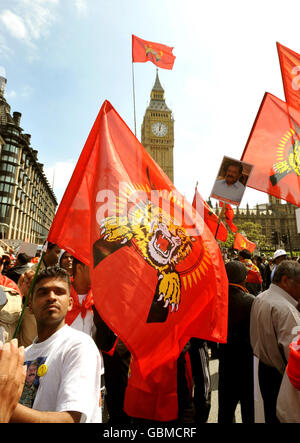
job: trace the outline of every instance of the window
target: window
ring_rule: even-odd
[[[1,204],[0,207],[0,217],[2,218],[6,218],[10,216],[11,207],[5,204]]]
[[[0,203],[4,203],[11,204],[12,202],[12,201],[11,197],[0,196]]]
[[[5,144],[3,147],[3,151],[6,151],[17,154],[19,149],[18,147],[11,144]]]
[[[3,192],[12,193],[14,188],[13,186],[6,183],[0,183],[0,192]]]
[[[18,163],[16,156],[3,154],[1,158],[2,161],[6,161],[11,162],[15,164],[19,164]]]
[[[6,171],[9,172],[15,173],[16,171],[16,166],[12,165],[11,164],[2,162],[0,166],[0,170],[6,172]]]
[[[14,135],[19,135],[19,131],[15,128],[8,128],[7,131],[9,133],[16,134]]]

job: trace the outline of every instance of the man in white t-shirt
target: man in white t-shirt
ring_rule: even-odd
[[[101,423],[100,394],[100,375],[102,370],[99,352],[92,338],[87,334],[69,327],[65,322],[65,316],[72,308],[72,299],[70,295],[70,281],[68,272],[58,267],[44,269],[37,277],[29,305],[36,319],[38,335],[31,346],[25,349],[25,362],[28,372],[22,396],[12,416],[11,422],[44,423],[73,423],[77,422],[96,423]]]

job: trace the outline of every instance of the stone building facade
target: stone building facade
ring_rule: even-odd
[[[48,232],[55,214],[57,203],[54,193],[43,171],[43,164],[38,162],[38,151],[32,148],[30,143],[31,135],[22,132],[21,123],[21,113],[15,111],[11,116],[11,109],[4,96],[6,79],[0,76],[0,194],[0,239],[11,239],[27,241],[33,243],[42,244],[47,237]]]
[[[287,202],[283,203],[278,199],[272,196],[269,196],[269,203],[258,204],[253,208],[245,207],[247,208],[234,208],[235,215],[234,220],[235,224],[246,222],[252,222],[261,225],[262,229],[262,234],[266,237],[269,244],[274,246],[274,249],[280,248],[284,248],[289,251],[291,246],[293,251],[300,251],[300,235],[297,231],[297,227],[295,211],[299,208]],[[287,242],[282,241],[285,235],[287,239]],[[273,240],[277,237],[278,241]]]

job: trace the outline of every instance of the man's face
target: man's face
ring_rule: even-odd
[[[287,260],[287,256],[285,255],[279,257],[275,260],[275,264],[278,266],[282,261]]]
[[[26,380],[27,387],[28,386],[32,386],[33,383],[37,374],[37,366],[35,365],[30,365],[27,371]]]
[[[67,252],[65,252],[62,257],[60,261],[61,267],[67,270],[68,270],[72,269],[73,259],[72,255]]]
[[[44,279],[37,283],[34,289],[30,304],[31,310],[35,316],[37,323],[43,325],[52,325],[61,323],[64,319],[68,311],[70,311],[72,307],[72,300],[67,282],[56,277]]]
[[[59,255],[61,250],[58,246],[55,245],[53,248],[47,250],[46,255],[45,253],[44,259],[48,267],[49,266],[55,266],[58,262]]]
[[[82,274],[82,278],[86,286],[90,287],[91,285],[90,275],[89,268],[87,265],[83,264],[84,265],[79,265],[81,266]]]
[[[230,165],[227,169],[225,177],[225,180],[228,185],[231,185],[235,183],[240,177],[239,167],[238,166]]]
[[[285,284],[285,288],[286,292],[299,302],[300,302],[300,277],[298,277],[294,279],[288,279],[286,276]]]

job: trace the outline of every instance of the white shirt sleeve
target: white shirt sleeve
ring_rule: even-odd
[[[98,349],[91,338],[87,336],[88,340],[84,340],[84,342],[74,344],[70,350],[65,355],[62,368],[61,381],[58,392],[56,410],[60,412],[67,411],[74,411],[82,413],[81,422],[101,422],[100,395],[101,373],[101,361]]]

